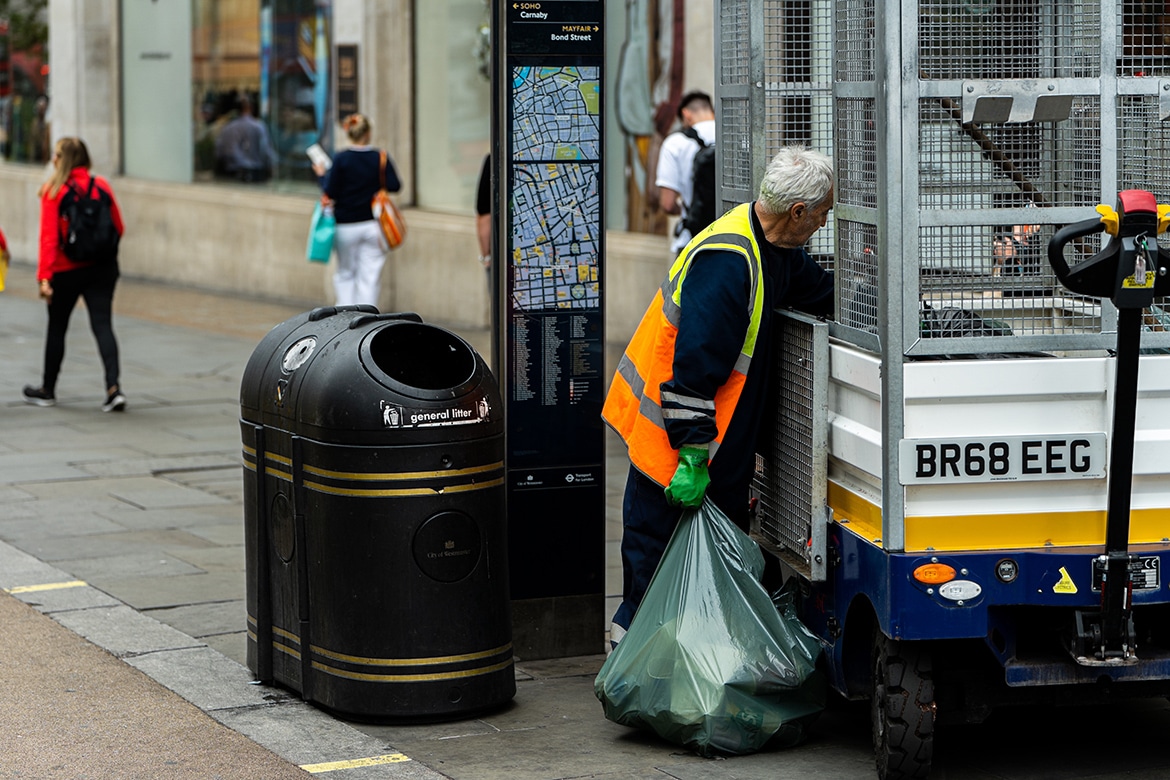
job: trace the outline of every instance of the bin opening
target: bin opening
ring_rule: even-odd
[[[427,390],[443,390],[457,387],[467,382],[473,377],[476,367],[475,355],[469,346],[455,335],[444,330],[423,324],[409,323],[397,323],[381,328],[369,341],[369,353],[374,365],[394,381],[404,386]]]

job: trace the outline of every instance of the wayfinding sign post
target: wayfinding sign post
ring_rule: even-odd
[[[518,657],[558,657],[599,653],[604,625],[605,515],[604,434],[600,417],[604,389],[602,148],[603,20],[604,0],[561,0],[557,2],[495,1],[495,89],[493,147],[495,220],[494,250],[497,292],[496,367],[506,401],[507,497],[514,643]]]

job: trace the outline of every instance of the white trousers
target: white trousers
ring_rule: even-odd
[[[375,220],[361,222],[337,224],[334,241],[337,258],[337,265],[333,277],[336,305],[369,304],[377,305],[380,289],[380,277],[386,257],[381,230]]]

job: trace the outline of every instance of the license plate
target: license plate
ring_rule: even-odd
[[[1105,477],[1107,450],[1107,434],[1095,432],[1079,434],[922,439],[902,439],[899,445],[899,473],[901,485],[1089,479]]]

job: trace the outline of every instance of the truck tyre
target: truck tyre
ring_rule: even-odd
[[[907,643],[891,640],[878,631],[874,643],[871,718],[877,770],[880,780],[902,780],[910,778],[927,778],[931,769],[936,708],[930,653],[919,643]]]

